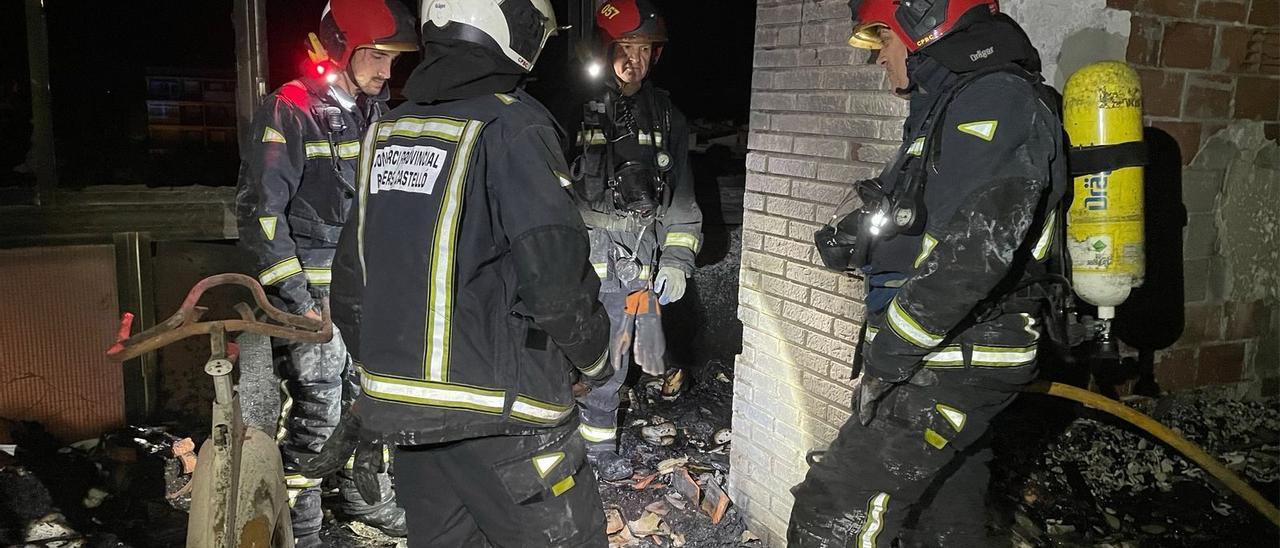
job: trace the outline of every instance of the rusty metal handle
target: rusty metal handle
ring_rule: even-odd
[[[162,322],[134,336],[125,338],[132,321],[132,315],[126,313],[116,343],[106,351],[109,357],[123,361],[157,349],[189,337],[221,330],[227,333],[248,332],[300,342],[327,342],[333,337],[333,329],[327,300],[321,302],[321,320],[285,312],[270,304],[261,285],[254,278],[241,274],[227,273],[207,277],[192,287],[179,310]],[[207,309],[196,305],[207,290],[222,285],[239,285],[250,290],[256,304],[270,318],[280,324],[259,321],[247,313],[247,306],[235,306],[242,319],[199,322],[200,318]]]

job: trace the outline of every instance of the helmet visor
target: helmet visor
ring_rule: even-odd
[[[880,36],[881,30],[888,28],[885,24],[877,22],[859,23],[854,27],[852,35],[848,42],[850,46],[862,49],[880,49],[884,46]]]

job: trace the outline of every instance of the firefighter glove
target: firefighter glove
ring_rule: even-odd
[[[338,472],[350,461],[352,462],[352,477],[358,491],[365,502],[371,505],[381,502],[382,498],[378,475],[383,470],[385,446],[375,433],[364,429],[358,414],[354,408],[345,413],[332,434],[325,443],[320,453],[302,464],[302,472],[306,477],[323,478]]]
[[[681,299],[686,291],[687,283],[684,272],[677,268],[673,267],[661,267],[655,279],[654,284],[655,291],[660,295],[659,304],[664,305],[672,303]]]

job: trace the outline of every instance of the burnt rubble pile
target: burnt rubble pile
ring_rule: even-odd
[[[1025,546],[1067,546],[1090,545],[1132,546],[1201,546],[1235,542],[1240,546],[1277,545],[1277,529],[1241,499],[1219,485],[1208,473],[1173,449],[1136,428],[1104,416],[1090,414],[1070,422],[1057,434],[1049,433],[1045,444],[1023,444],[1035,447],[1036,454],[1021,454],[1006,447],[1006,470],[996,476],[1023,478],[996,490],[1017,501],[1015,532]],[[1157,401],[1139,400],[1132,404],[1207,451],[1275,503],[1280,486],[1280,400],[1245,402],[1192,393]]]

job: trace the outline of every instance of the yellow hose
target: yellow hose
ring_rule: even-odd
[[[1057,383],[1039,382],[1026,387],[1024,391],[1032,393],[1041,393],[1076,401],[1088,407],[1114,415],[1148,432],[1179,451],[1203,468],[1251,505],[1276,525],[1280,527],[1280,509],[1273,505],[1241,478],[1199,447],[1143,413],[1134,410],[1112,399],[1073,386]]]

